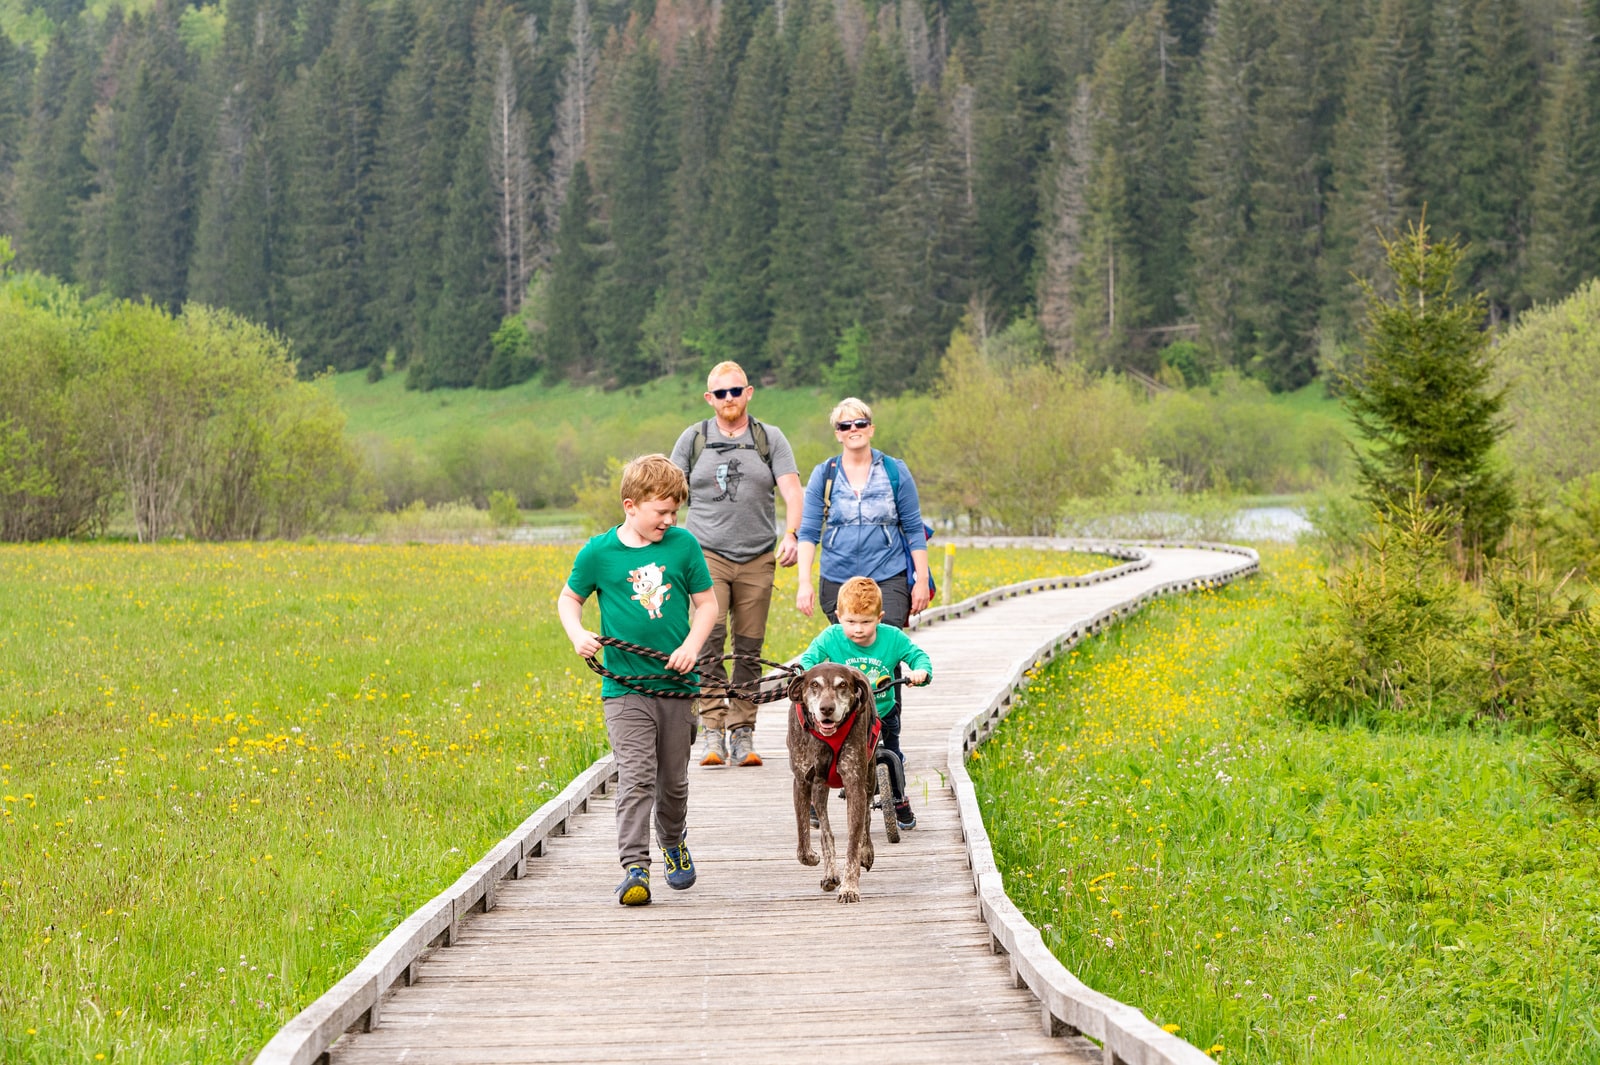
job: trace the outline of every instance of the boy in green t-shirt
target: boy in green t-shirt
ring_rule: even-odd
[[[608,671],[622,677],[641,678],[670,671],[686,675],[683,680],[635,680],[626,685],[607,676],[601,685],[606,725],[618,773],[616,808],[619,856],[626,875],[616,891],[623,906],[649,903],[650,823],[652,804],[669,887],[687,890],[697,876],[686,842],[688,762],[695,731],[692,702],[697,686],[688,675],[717,618],[717,602],[703,553],[692,535],[675,526],[676,513],[689,494],[684,475],[665,455],[655,454],[636,458],[623,469],[621,489],[624,522],[588,541],[578,554],[557,602],[558,615],[576,653],[588,659],[602,650],[598,637],[582,625],[583,604],[591,593],[598,595],[603,634],[667,654],[666,662],[613,647],[606,650],[604,662]]]
[[[931,662],[927,654],[900,629],[880,623],[884,615],[881,589],[873,579],[858,576],[850,579],[839,589],[837,604],[838,623],[828,627],[814,639],[798,661],[802,670],[826,661],[852,666],[864,674],[875,689],[882,681],[894,679],[902,662],[910,668],[906,679],[918,687],[931,681]],[[882,731],[881,744],[901,763],[891,775],[895,793],[893,797],[897,822],[902,830],[914,829],[916,820],[904,791],[903,755],[899,745],[901,714],[892,685],[877,691],[875,707]]]

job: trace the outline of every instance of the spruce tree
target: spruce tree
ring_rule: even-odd
[[[111,51],[123,59],[115,80],[118,89],[94,122],[95,186],[80,229],[79,276],[89,285],[125,298],[146,297],[173,310],[183,303],[195,229],[201,149],[193,63],[177,33],[176,14],[160,4],[149,12],[130,16]]]
[[[863,321],[870,307],[879,302],[878,285],[885,279],[870,261],[870,253],[881,236],[887,201],[895,180],[894,156],[910,115],[911,85],[901,49],[884,43],[875,33],[865,43],[863,60],[857,74],[843,136],[845,170],[839,208],[839,242],[843,257],[837,265],[840,292],[839,313],[844,321]]]
[[[18,230],[18,220],[15,208],[14,185],[19,153],[27,123],[29,90],[33,67],[32,52],[0,35],[0,234],[15,234]]]
[[[642,329],[646,360],[665,373],[699,360],[685,338],[694,330],[695,308],[706,277],[715,224],[712,211],[714,148],[718,126],[713,63],[702,38],[695,34],[681,44],[670,83],[662,133],[662,166],[668,175],[667,218],[661,288]]]
[[[285,301],[281,266],[284,210],[289,201],[283,125],[277,117],[283,92],[292,75],[293,10],[285,0],[232,0],[221,49],[211,65],[216,98],[211,154],[199,200],[196,243],[189,270],[188,289],[191,299],[233,311],[259,324],[281,328]]]
[[[602,121],[595,152],[596,184],[602,195],[607,241],[589,311],[604,369],[620,383],[635,384],[656,375],[646,364],[641,351],[642,328],[662,281],[666,230],[667,192],[661,149],[661,100],[658,88],[660,73],[653,40],[640,35],[629,41],[601,109]]]
[[[768,338],[769,358],[786,380],[797,383],[817,380],[817,370],[833,350],[845,323],[841,320],[836,268],[843,257],[839,221],[844,166],[842,134],[849,94],[849,75],[829,6],[817,5],[803,29],[789,84],[778,148],[775,187],[777,212],[772,244],[770,287],[774,315]]]
[[[871,356],[862,369],[860,385],[873,394],[896,394],[905,390],[925,390],[970,297],[974,283],[971,250],[975,240],[973,216],[965,197],[961,159],[947,120],[946,102],[932,85],[917,92],[908,126],[893,153],[893,183],[883,199],[883,214],[867,246],[867,261],[873,273],[872,300],[866,311]]]
[[[595,337],[588,315],[597,270],[596,249],[600,237],[593,222],[592,193],[586,164],[580,161],[571,175],[555,239],[542,333],[544,362],[550,374],[582,375],[595,369],[598,354]]]
[[[1354,63],[1342,97],[1343,114],[1336,127],[1332,156],[1333,162],[1322,258],[1323,302],[1320,324],[1323,335],[1340,347],[1353,343],[1364,304],[1357,277],[1371,280],[1381,294],[1389,294],[1382,234],[1393,232],[1414,213],[1412,174],[1406,153],[1403,123],[1409,119],[1417,82],[1417,44],[1405,15],[1404,0],[1383,0],[1370,31],[1356,46]]]
[[[1314,374],[1319,291],[1317,261],[1320,245],[1324,155],[1315,116],[1315,102],[1321,98],[1315,15],[1308,4],[1275,5],[1271,41],[1262,55],[1260,84],[1251,147],[1253,178],[1250,185],[1251,221],[1242,299],[1251,332],[1242,352],[1247,370],[1274,390],[1291,390],[1308,383]]]
[[[1189,230],[1191,303],[1200,329],[1200,336],[1218,365],[1241,365],[1245,348],[1254,338],[1241,304],[1247,291],[1246,260],[1250,243],[1257,158],[1251,150],[1257,140],[1255,111],[1259,90],[1263,16],[1255,0],[1219,0],[1213,12],[1213,29],[1203,54],[1197,94],[1197,126],[1192,175],[1195,194],[1193,222]]]
[[[1420,480],[1427,508],[1458,515],[1454,537],[1468,552],[1492,551],[1508,525],[1513,503],[1510,475],[1496,466],[1493,451],[1506,426],[1500,417],[1506,393],[1494,384],[1493,350],[1483,326],[1487,308],[1483,296],[1461,297],[1456,283],[1463,256],[1457,241],[1431,242],[1427,223],[1418,223],[1385,245],[1395,294],[1387,299],[1367,284],[1368,312],[1363,329],[1364,349],[1357,373],[1348,379],[1345,404],[1365,445],[1354,450],[1365,497],[1390,514],[1398,513]]]
[[[1532,300],[1553,301],[1565,297],[1584,280],[1600,274],[1600,111],[1600,55],[1596,54],[1595,39],[1582,23],[1562,37],[1562,58],[1552,74],[1540,132],[1540,149],[1533,182],[1528,254],[1527,291]]]
[[[422,326],[442,288],[440,255],[450,214],[450,192],[462,149],[462,139],[469,126],[475,68],[469,6],[429,1],[421,6],[412,45],[385,94],[374,177],[379,194],[368,255],[372,311],[386,346],[394,346],[402,364],[420,347]]]
[[[368,319],[367,241],[377,197],[372,175],[382,87],[368,58],[374,50],[374,29],[362,0],[344,0],[330,42],[289,98],[286,113],[295,120],[290,180],[289,250],[285,265],[285,281],[290,298],[287,328],[303,371],[317,372],[330,367],[342,371],[365,367],[384,356],[384,345]]]
[[[33,269],[70,281],[76,278],[78,212],[88,193],[90,168],[84,153],[85,134],[92,111],[96,62],[92,37],[80,21],[58,29],[52,37],[35,74],[26,128],[16,174],[15,199],[19,225],[16,235],[17,266]]]
[[[1042,186],[1052,138],[1059,123],[1056,96],[1064,84],[1051,51],[1052,31],[1044,5],[1030,0],[992,9],[984,28],[984,43],[976,75],[976,196],[983,280],[995,311],[1006,318],[1024,310],[1031,301],[1035,262],[1040,252]]]
[[[769,287],[773,232],[778,214],[774,187],[785,78],[775,15],[770,10],[763,14],[749,42],[711,173],[711,225],[706,272],[689,340],[709,364],[730,359],[739,361],[753,378],[772,367],[765,348],[772,315]]]

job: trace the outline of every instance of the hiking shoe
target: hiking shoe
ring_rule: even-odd
[[[731,764],[738,766],[760,766],[764,763],[753,747],[753,727],[747,725],[730,729]]]
[[[685,890],[695,883],[697,875],[686,841],[681,841],[675,846],[662,848],[667,882],[670,887],[676,890]]]
[[[894,812],[898,826],[901,831],[907,831],[915,828],[917,821],[908,803],[896,804]]]
[[[720,766],[728,763],[728,751],[725,730],[706,728],[705,733],[705,738],[699,765],[704,766]]]
[[[620,904],[627,906],[647,905],[651,900],[648,867],[637,864],[627,866],[626,876],[616,889]]]

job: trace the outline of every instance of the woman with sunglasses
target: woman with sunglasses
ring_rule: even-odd
[[[905,463],[871,447],[874,431],[870,406],[854,397],[841,401],[829,415],[842,450],[840,457],[823,462],[812,471],[807,486],[798,541],[799,586],[796,607],[809,618],[818,602],[830,622],[836,622],[837,591],[850,577],[863,576],[876,580],[883,592],[884,622],[904,629],[910,617],[926,608],[931,598],[925,532],[916,485]],[[821,547],[820,589],[813,590],[810,570]],[[908,549],[915,574],[908,574],[906,561]]]
[[[853,576],[871,577],[882,591],[882,622],[904,630],[911,615],[926,609],[931,598],[926,537],[916,485],[905,463],[870,446],[874,433],[871,408],[855,397],[842,400],[829,415],[843,452],[813,469],[807,485],[798,540],[799,588],[795,605],[810,618],[818,598],[811,584],[811,569],[820,546],[822,553],[820,568],[820,604],[830,623],[838,623],[837,604],[840,587]],[[902,710],[901,689],[896,686],[893,709],[881,721],[883,745],[905,764],[899,741]],[[907,805],[902,829],[916,825]],[[913,572],[908,576],[907,555]]]

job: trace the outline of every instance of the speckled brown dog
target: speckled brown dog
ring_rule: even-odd
[[[816,866],[820,858],[811,845],[811,812],[815,810],[821,842],[822,890],[831,892],[841,885],[836,862],[835,840],[827,812],[830,787],[844,788],[848,831],[848,851],[839,903],[858,903],[860,874],[873,866],[874,852],[869,832],[870,805],[874,767],[873,747],[878,724],[873,691],[864,674],[848,666],[822,662],[792,680],[787,691],[793,705],[788,727],[787,744],[794,778],[793,797],[798,835],[797,857],[803,865]]]

